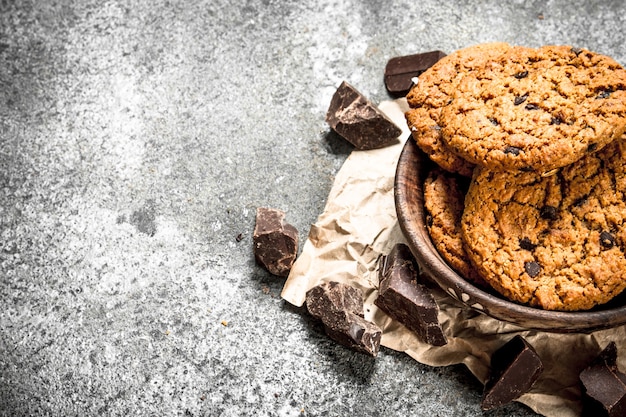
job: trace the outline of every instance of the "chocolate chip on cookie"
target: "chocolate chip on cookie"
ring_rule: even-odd
[[[616,243],[615,237],[610,233],[606,231],[604,231],[600,233],[600,243],[603,249],[609,249],[613,247]]]
[[[525,238],[520,239],[519,244],[520,248],[531,251],[535,249],[537,246],[537,244],[532,243],[532,241],[527,237],[523,237]]]
[[[535,261],[528,261],[524,263],[524,268],[530,277],[536,277],[541,271],[541,266]]]

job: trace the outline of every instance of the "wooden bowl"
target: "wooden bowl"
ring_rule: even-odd
[[[561,333],[583,333],[615,327],[626,323],[626,294],[622,294],[607,304],[588,311],[572,312],[550,311],[518,304],[508,300],[495,292],[491,293],[476,287],[454,271],[441,257],[431,241],[426,225],[422,185],[432,165],[431,161],[417,146],[413,140],[409,138],[403,148],[397,166],[394,189],[396,209],[400,226],[416,259],[423,270],[445,291],[456,299],[473,309],[497,319],[515,324],[527,329],[533,329]]]

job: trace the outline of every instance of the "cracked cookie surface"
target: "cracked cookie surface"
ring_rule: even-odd
[[[437,164],[448,171],[467,176],[472,174],[473,164],[462,158],[450,150],[442,139],[439,123],[441,110],[452,98],[459,82],[466,74],[479,68],[492,59],[498,56],[511,47],[505,43],[488,43],[475,45],[455,51],[444,57],[419,76],[417,84],[411,89],[406,98],[411,109],[406,112],[407,123],[418,146]]]
[[[612,58],[586,50],[563,46],[546,46],[538,48],[515,46],[491,60],[484,66],[467,73],[458,83],[453,99],[441,111],[439,122],[444,142],[451,150],[474,164],[496,170],[530,170],[545,172],[573,163],[587,153],[598,150],[620,136],[626,129],[626,71]]]
[[[500,293],[513,301],[550,310],[586,310],[607,302],[623,291],[626,285],[626,168],[626,134],[599,151],[585,157],[549,176],[545,176],[532,172],[497,172],[478,168],[467,192],[462,220],[462,235],[469,258],[485,280]]]

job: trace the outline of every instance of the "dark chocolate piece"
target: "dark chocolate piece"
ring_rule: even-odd
[[[281,210],[259,207],[256,213],[256,223],[253,236],[254,253],[256,261],[267,269],[271,273],[278,276],[288,276],[297,254],[298,240],[298,232],[294,227],[284,221],[285,213]]]
[[[514,105],[516,105],[516,106],[521,104],[527,100],[529,94],[527,93],[524,94],[520,96],[516,96],[514,99]]]
[[[330,281],[321,284],[312,288],[306,293],[307,309],[311,315],[327,323],[327,317],[337,312],[348,312],[360,316],[364,316],[363,305],[363,294],[361,290],[346,284]]]
[[[340,344],[354,350],[371,356],[376,357],[378,353],[382,336],[382,330],[375,324],[366,320],[362,317],[348,312],[343,312],[344,319],[335,321],[332,325],[324,324],[325,331],[328,336]]]
[[[391,58],[387,63],[384,74],[384,82],[387,89],[390,94],[396,97],[403,97],[408,93],[414,84],[414,78],[418,76],[433,65],[442,58],[446,56],[444,52],[436,50],[434,51],[403,56]]]
[[[326,117],[326,121],[333,130],[360,150],[364,150],[380,148],[396,143],[402,131],[368,99],[344,80],[333,96]]]
[[[610,233],[606,231],[602,231],[600,235],[600,243],[603,249],[609,249],[615,246],[616,242],[615,237]]]
[[[525,71],[521,71],[513,75],[517,79],[522,79],[527,77],[528,76],[528,72],[526,69]]]
[[[588,197],[589,196],[583,196],[574,201],[573,204],[574,207],[581,207],[587,201]]]
[[[553,125],[560,125],[563,121],[563,119],[562,118],[558,116],[555,116],[551,118],[550,124]]]
[[[534,261],[528,261],[524,263],[524,268],[528,275],[534,278],[535,277],[541,272],[541,266],[538,262]]]
[[[576,47],[572,47],[571,50],[571,52],[575,54],[577,56],[584,51],[582,50],[584,49]]]
[[[529,390],[543,371],[544,367],[542,362],[535,350],[525,339],[517,335],[492,354],[490,375],[485,385],[481,404],[481,408],[486,411],[510,403]]]
[[[326,282],[310,289],[306,294],[306,303],[307,309],[311,315],[321,320],[324,325],[326,334],[332,339],[339,343],[352,349],[375,357],[378,353],[382,334],[382,330],[375,324],[364,319],[363,304],[363,294],[361,290],[338,282]]]
[[[522,151],[520,148],[512,146],[508,146],[504,149],[504,153],[507,154],[511,154],[515,156],[518,156]]]
[[[537,246],[537,244],[532,243],[530,239],[527,237],[523,237],[525,238],[520,239],[519,244],[520,244],[520,248],[531,251],[535,249]]]
[[[540,211],[540,214],[541,218],[548,220],[556,220],[557,218],[557,208],[553,206],[547,205],[543,207],[542,207]]]
[[[435,346],[441,346],[446,344],[447,340],[438,319],[439,307],[427,286],[417,282],[417,276],[418,266],[408,246],[404,244],[396,244],[388,255],[381,258],[379,265],[379,283],[378,296],[374,303],[391,317],[399,322],[416,334],[422,341]]]
[[[584,411],[583,415],[604,416],[614,417],[621,416],[626,416],[626,375],[619,370],[617,366],[617,348],[615,342],[610,342],[595,360],[579,374],[583,387],[583,399]]]

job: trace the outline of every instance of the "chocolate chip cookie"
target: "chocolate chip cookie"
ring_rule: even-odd
[[[406,114],[407,123],[418,145],[433,161],[446,170],[468,176],[472,174],[473,164],[453,153],[442,140],[439,122],[441,110],[452,98],[459,82],[464,76],[481,67],[490,60],[500,55],[511,47],[505,43],[490,43],[476,45],[458,50],[442,58],[418,77],[417,83],[407,95],[407,102],[411,108]]]
[[[622,135],[626,128],[626,70],[612,58],[586,50],[563,46],[548,46],[533,48],[515,46],[490,60],[487,64],[468,73],[457,83],[453,99],[442,109],[439,121],[443,139],[451,150],[474,164],[494,170],[531,170],[543,173],[573,163],[587,153],[598,150]]]
[[[550,310],[586,310],[607,302],[623,291],[626,283],[626,134],[597,152],[588,154],[581,159],[549,176],[543,176],[537,172],[476,170],[465,199],[465,208],[462,218],[462,236],[468,256],[483,278],[496,290],[511,300]]]
[[[467,280],[486,289],[488,286],[472,265],[466,253],[461,236],[461,219],[464,208],[464,200],[468,185],[468,178],[448,172],[442,169],[436,168],[430,171],[423,185],[424,195],[424,203],[427,215],[426,222],[431,239],[435,247],[446,263]]]

